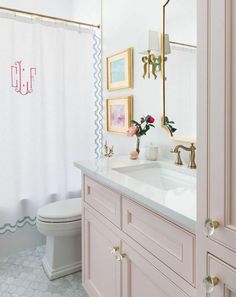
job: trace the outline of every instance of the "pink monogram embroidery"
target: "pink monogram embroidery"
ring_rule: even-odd
[[[14,66],[11,66],[11,85],[15,90],[16,92],[22,94],[20,95],[25,95],[29,94],[33,92],[33,82],[34,78],[36,75],[36,68],[32,67],[29,68],[29,73],[27,73],[25,69],[22,65],[22,61],[16,61],[14,64]]]

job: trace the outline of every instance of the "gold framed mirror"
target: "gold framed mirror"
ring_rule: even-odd
[[[163,5],[162,12],[161,52],[162,95],[162,117],[161,121],[162,126],[167,132],[169,136],[172,140],[185,142],[196,143],[196,108],[197,98],[196,85],[197,81],[196,74],[197,60],[196,11],[197,0],[166,0]]]

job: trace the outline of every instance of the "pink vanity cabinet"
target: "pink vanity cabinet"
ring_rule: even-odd
[[[187,297],[196,296],[195,281],[195,235],[185,230],[135,202],[110,188],[89,177],[84,175],[83,200],[83,285],[90,297]]]
[[[198,49],[199,53],[198,58],[199,69],[198,82],[198,154],[198,206],[197,241],[198,275],[197,280],[199,297],[211,296],[218,297],[236,297],[236,291],[236,82],[236,0],[198,0],[198,38],[199,44]],[[202,281],[207,275],[209,280],[218,278],[212,291],[211,295],[207,295]],[[208,218],[208,237],[205,223]]]

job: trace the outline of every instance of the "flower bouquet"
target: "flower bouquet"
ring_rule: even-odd
[[[143,135],[146,135],[147,131],[150,130],[151,127],[156,127],[152,124],[156,121],[155,120],[151,115],[146,115],[148,116],[141,116],[140,118],[140,122],[134,121],[136,120],[131,120],[132,125],[128,130],[127,134],[130,138],[131,137],[135,135],[137,139],[136,146],[136,150],[135,152],[131,152],[131,159],[137,159],[138,155],[140,152],[140,140]]]

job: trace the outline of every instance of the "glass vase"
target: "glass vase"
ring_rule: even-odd
[[[136,151],[139,155],[140,151],[140,142],[141,136],[137,136],[136,149]]]

